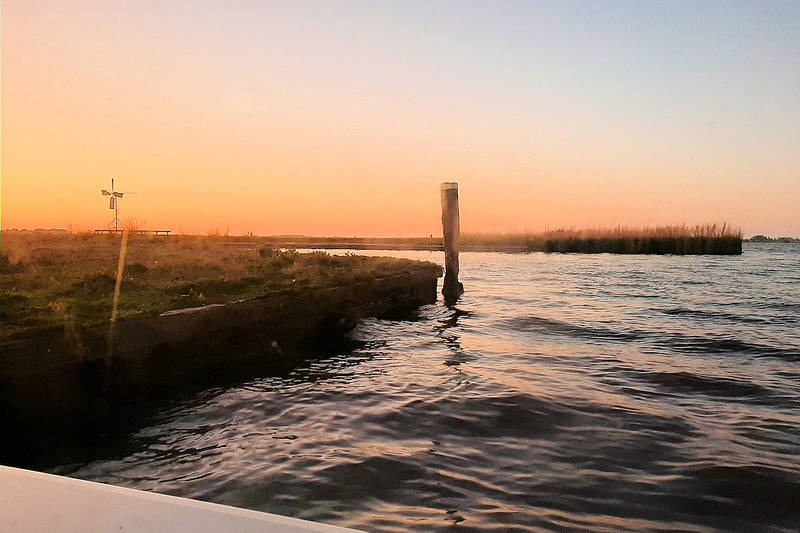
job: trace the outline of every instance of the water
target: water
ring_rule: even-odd
[[[116,453],[51,469],[70,476],[376,531],[497,530],[579,530],[790,531],[800,525],[800,245],[747,245],[741,257],[687,257],[462,253],[462,279],[467,292],[454,310],[439,304],[421,308],[415,320],[366,320],[352,334],[361,344],[351,352],[308,362],[287,376],[259,378],[230,387],[211,389],[165,407],[126,440]],[[425,252],[360,252],[372,255],[395,255],[441,261],[441,254]]]

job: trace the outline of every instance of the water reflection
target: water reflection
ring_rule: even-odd
[[[465,352],[461,346],[459,333],[456,328],[459,324],[460,317],[470,317],[470,312],[453,307],[447,307],[447,317],[439,319],[434,327],[438,336],[448,348],[451,354],[445,361],[445,365],[454,366],[460,365],[463,362],[469,360],[469,356]]]

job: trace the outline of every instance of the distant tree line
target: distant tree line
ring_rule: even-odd
[[[800,238],[792,237],[781,237],[773,238],[763,235],[759,234],[745,240],[749,242],[757,242],[780,243],[800,243]]]

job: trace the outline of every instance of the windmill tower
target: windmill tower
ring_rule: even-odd
[[[119,225],[120,221],[118,215],[119,200],[123,197],[124,194],[137,194],[132,192],[124,193],[115,190],[114,179],[112,176],[111,190],[103,189],[101,190],[101,194],[105,196],[109,196],[109,209],[114,210],[115,214],[114,219],[107,225],[107,229],[111,230],[113,225],[113,231],[118,232],[119,230]]]

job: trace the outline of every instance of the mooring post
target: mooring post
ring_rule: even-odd
[[[443,242],[445,254],[445,274],[443,292],[447,306],[453,304],[463,292],[463,285],[458,281],[459,269],[459,256],[460,222],[458,190],[458,184],[454,182],[446,182],[441,184],[440,190],[441,194],[443,237]]]

